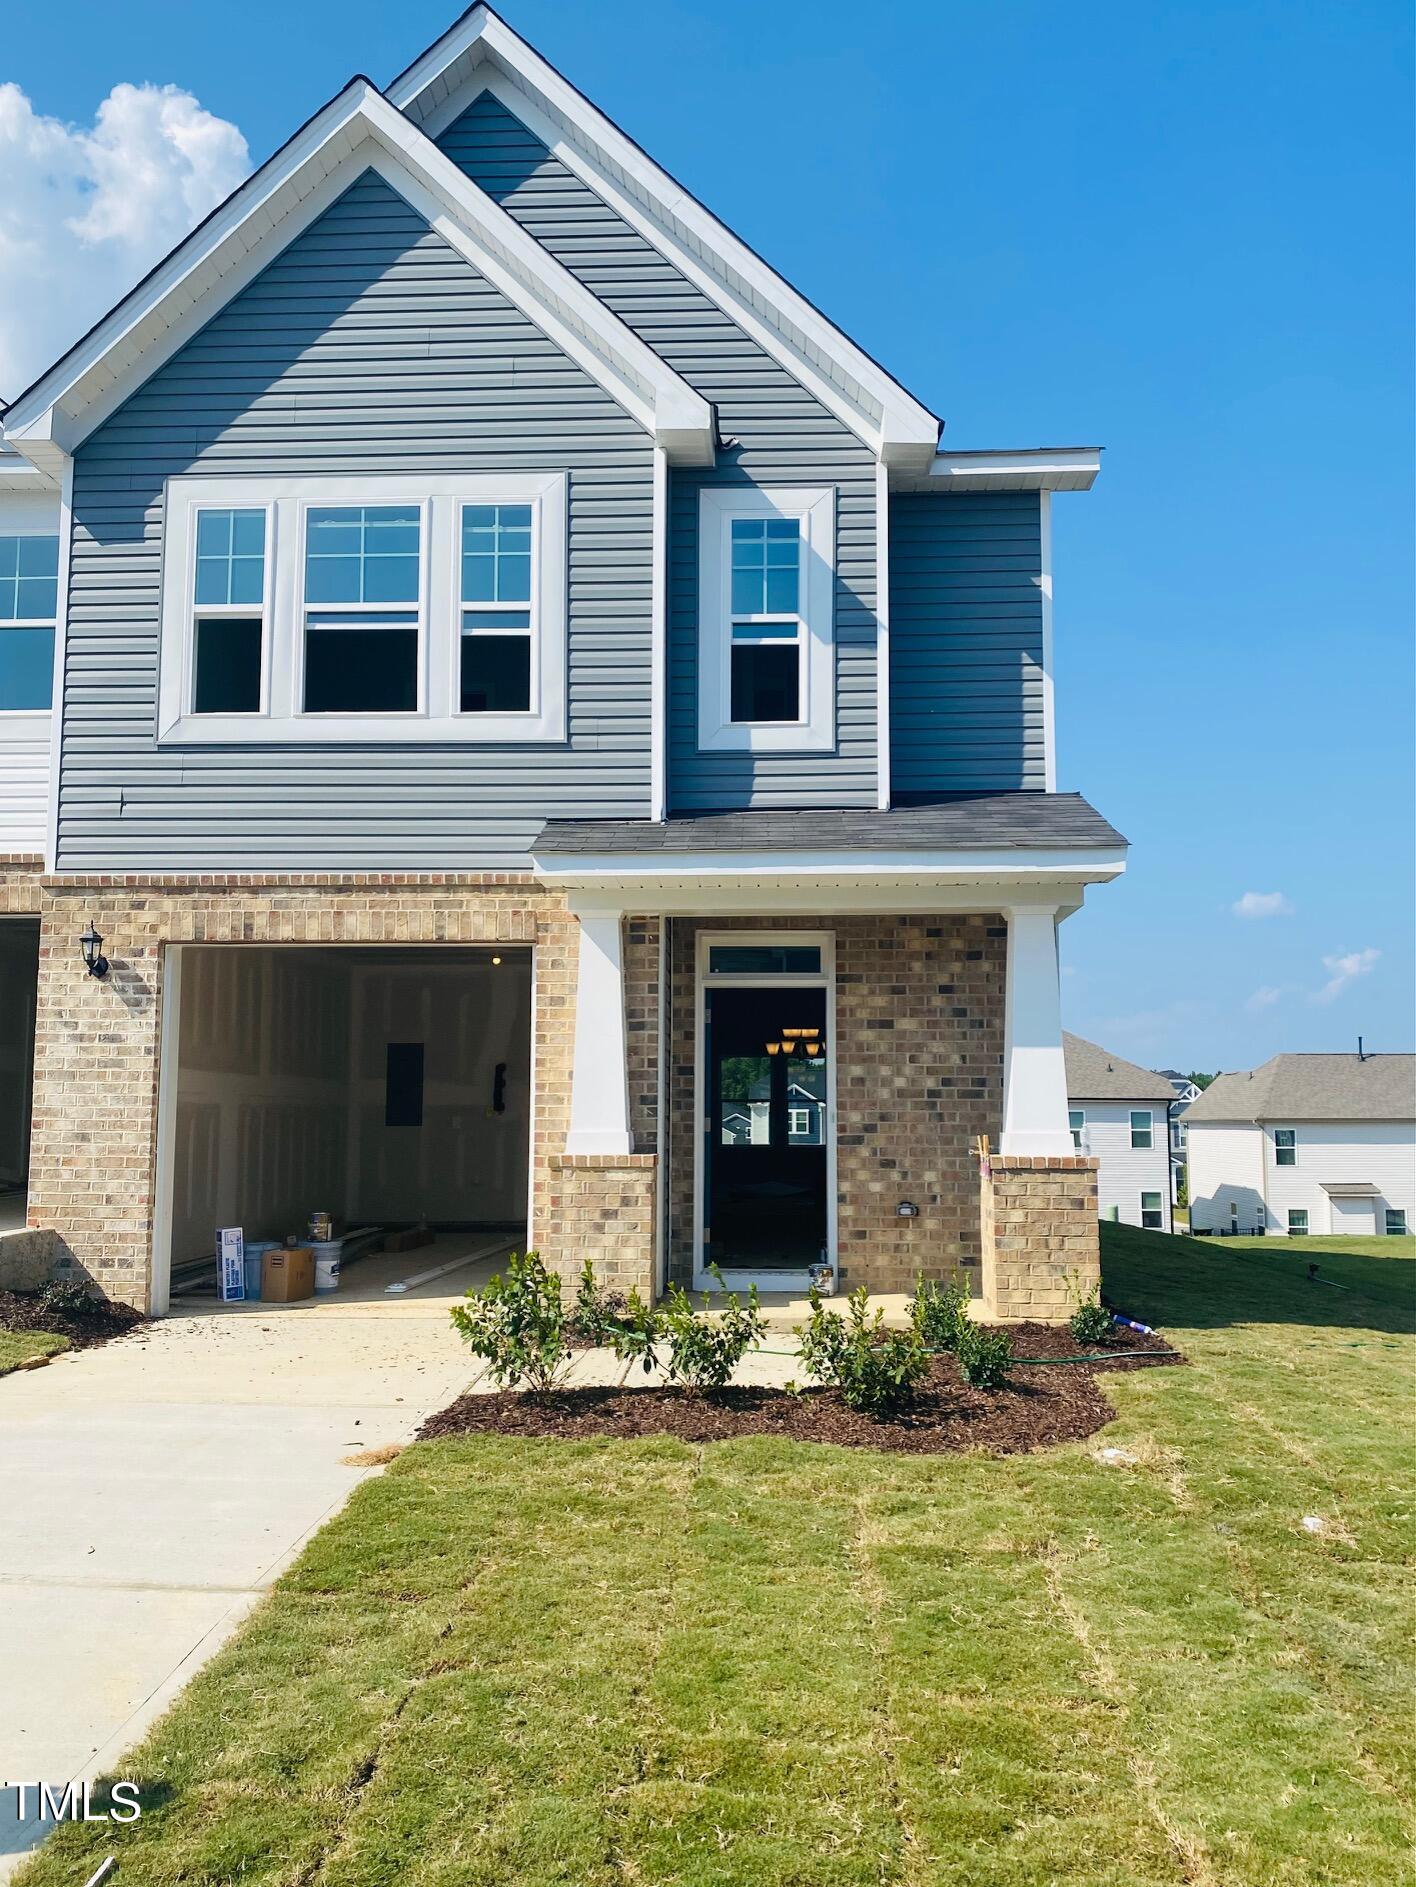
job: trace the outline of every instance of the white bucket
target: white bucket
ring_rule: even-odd
[[[342,1239],[325,1242],[315,1242],[312,1247],[315,1261],[315,1290],[317,1294],[335,1292],[339,1287],[341,1265]]]

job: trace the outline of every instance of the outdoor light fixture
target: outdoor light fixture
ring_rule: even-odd
[[[110,966],[108,961],[101,953],[102,937],[90,921],[89,927],[79,938],[83,960],[87,971],[94,978],[102,979],[108,975]]]
[[[815,1028],[783,1028],[780,1033],[781,1039],[764,1043],[765,1053],[772,1058],[780,1054],[790,1056],[800,1047],[805,1057],[814,1061],[822,1058],[821,1031]]]
[[[901,1200],[898,1204],[896,1210],[897,1216],[909,1218],[918,1217],[920,1208],[913,1202],[906,1200]]]

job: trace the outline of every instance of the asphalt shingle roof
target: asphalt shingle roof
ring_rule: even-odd
[[[1175,1100],[1175,1092],[1169,1081],[1152,1071],[1114,1055],[1085,1039],[1064,1031],[1063,1042],[1068,1098],[1079,1100],[1154,1100],[1169,1103]]]
[[[880,850],[884,851],[1016,848],[1078,849],[1124,846],[1125,839],[1079,795],[1019,791],[990,794],[956,795],[888,810],[757,810],[674,817],[659,823],[643,820],[550,820],[531,848],[536,855],[613,853],[671,854],[760,851]]]
[[[1371,1054],[1362,1059],[1355,1054],[1281,1053],[1253,1071],[1220,1075],[1186,1111],[1186,1124],[1213,1121],[1363,1120],[1416,1120],[1416,1054]]]

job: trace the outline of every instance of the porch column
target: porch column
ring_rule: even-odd
[[[1016,906],[1006,910],[1008,930],[1006,961],[1004,1100],[1001,1154],[1048,1157],[1075,1153],[1068,1125],[1067,1091],[1062,1040],[1056,909],[1052,906]]]
[[[565,1152],[569,1155],[628,1155],[633,1151],[629,1114],[621,913],[617,910],[574,911],[580,926],[577,996],[569,1128]]]

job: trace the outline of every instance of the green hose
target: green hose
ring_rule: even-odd
[[[1089,1364],[1097,1361],[1142,1356],[1180,1356],[1180,1352],[1170,1349],[1088,1353],[1084,1355],[1069,1357],[1045,1358],[1013,1357],[1009,1367],[1022,1367]],[[781,1357],[796,1357],[801,1353],[762,1348],[756,1348],[748,1354]],[[952,1350],[928,1349],[926,1353],[933,1356],[953,1354]]]

